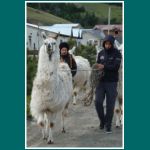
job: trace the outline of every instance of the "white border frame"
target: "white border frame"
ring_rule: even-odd
[[[124,116],[125,112],[124,107],[124,1],[25,1],[25,149],[124,149]],[[122,66],[123,67],[122,69],[123,75],[122,73],[123,91],[122,89],[123,95],[123,117],[122,134],[122,147],[28,147],[27,144],[27,117],[26,108],[27,110],[26,105],[27,105],[26,101],[27,91],[26,87],[27,77],[27,72],[26,68],[27,70],[26,63],[27,65],[26,46],[26,36],[27,32],[26,27],[27,21],[26,23],[27,19],[26,20],[27,16],[27,11],[26,9],[27,3],[122,3],[122,35],[123,46],[122,53],[123,51],[122,62],[123,63]]]

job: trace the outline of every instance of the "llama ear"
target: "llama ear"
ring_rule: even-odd
[[[57,39],[60,35],[60,31],[56,36],[55,38],[57,41]]]
[[[46,38],[47,37],[45,32],[41,32],[41,35],[43,39],[44,41]]]
[[[76,46],[73,46],[72,49],[69,50],[69,53],[73,55],[75,52]]]

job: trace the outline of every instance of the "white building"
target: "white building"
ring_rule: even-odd
[[[43,39],[41,35],[41,31],[42,33],[43,31],[47,34],[45,35],[54,35],[52,36],[56,35],[56,33],[43,29],[39,26],[32,24],[27,23],[27,32],[26,36],[27,34],[26,39],[27,49],[32,50],[39,50],[41,46],[43,43]]]
[[[90,45],[88,44],[94,45],[98,45],[98,47],[100,47],[102,42],[105,37],[104,33],[99,30],[89,29],[82,29],[82,35],[81,44],[86,45]]]
[[[81,29],[81,26],[78,24],[57,24],[50,26],[39,26],[32,24],[27,23],[27,35],[26,39],[27,43],[27,48],[30,50],[39,50],[40,46],[41,47],[43,40],[41,36],[41,32],[45,31],[46,35],[51,35],[49,36],[55,37],[58,33],[59,35],[57,39],[57,44],[59,45],[60,43],[65,41],[66,42],[71,38],[75,39],[77,43],[77,46],[81,44],[84,45],[92,44],[93,45],[101,45],[101,41],[104,37],[105,36],[104,33],[99,30],[89,29]]]

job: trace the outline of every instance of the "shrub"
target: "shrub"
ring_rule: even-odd
[[[27,108],[27,115],[28,119],[30,116],[31,118],[30,107],[31,96],[27,96],[27,104],[26,102]]]
[[[27,60],[27,95],[30,95],[31,93],[33,82],[33,80],[36,74],[37,67],[37,63],[38,61],[36,57],[31,58],[33,57],[28,57]]]
[[[96,51],[95,46],[91,45],[86,46],[82,45],[78,47],[77,48],[75,52],[75,55],[79,55],[89,60],[91,67],[96,61]]]
[[[37,63],[38,61],[36,57],[28,57],[27,60],[27,104],[26,102],[27,108],[27,117],[30,118],[31,117],[30,108],[31,94],[32,87],[34,78],[36,74],[37,67]]]

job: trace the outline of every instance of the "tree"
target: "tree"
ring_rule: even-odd
[[[96,61],[96,51],[95,46],[91,45],[86,46],[82,45],[80,45],[80,46],[76,48],[75,55],[79,55],[89,60],[91,67]]]

